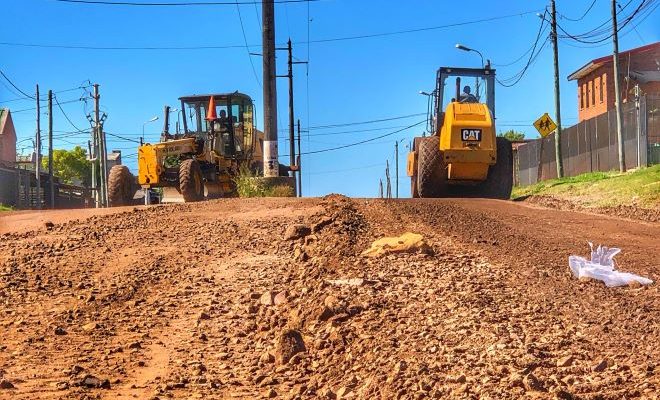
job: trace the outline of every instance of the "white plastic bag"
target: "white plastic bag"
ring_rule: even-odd
[[[654,281],[634,274],[616,271],[615,268],[614,256],[618,254],[621,250],[618,248],[609,248],[605,246],[598,246],[595,251],[593,245],[590,241],[589,244],[591,251],[591,260],[588,260],[583,257],[577,256],[569,256],[569,266],[573,274],[578,278],[586,277],[603,281],[607,287],[614,287],[627,285],[634,281],[646,286]]]

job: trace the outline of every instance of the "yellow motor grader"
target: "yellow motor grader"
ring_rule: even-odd
[[[487,64],[485,68],[464,68],[442,67],[437,71],[435,90],[430,94],[429,101],[433,101],[433,113],[430,123],[431,136],[414,138],[412,148],[407,159],[407,173],[411,178],[411,197],[480,197],[508,199],[511,193],[513,180],[512,149],[511,143],[503,137],[496,137],[495,122],[495,71]],[[456,86],[451,85],[452,80]]]
[[[183,130],[171,135],[169,131],[169,111],[166,106],[165,117],[165,126],[159,143],[141,145],[138,149],[138,173],[137,182],[143,189],[162,188],[163,192],[162,202],[194,202],[205,198],[233,196],[237,193],[234,180],[242,166],[246,166],[254,173],[259,174],[262,168],[261,140],[254,126],[254,108],[252,99],[243,93],[235,93],[185,96],[180,98]],[[110,171],[108,179],[108,196],[112,206],[132,204],[135,185],[135,180],[126,166],[114,166]]]

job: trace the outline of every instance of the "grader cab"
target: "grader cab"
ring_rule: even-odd
[[[512,151],[510,142],[506,138],[496,137],[495,124],[495,71],[488,65],[483,69],[442,67],[438,70],[435,89],[430,96],[433,101],[433,114],[431,118],[431,136],[414,138],[412,151],[408,154],[407,173],[411,178],[411,197],[482,197],[506,199],[510,197],[513,182]]]
[[[176,133],[170,133],[168,128],[169,111],[165,112],[166,123],[159,143],[141,145],[138,149],[138,172],[137,183],[144,189],[162,188],[163,193],[162,202],[193,202],[205,198],[234,196],[236,192],[234,181],[241,167],[245,166],[255,173],[259,173],[262,163],[262,156],[258,134],[254,126],[254,106],[251,98],[244,94],[236,92],[225,94],[199,95],[181,97],[180,115],[183,127],[181,131],[177,128]],[[127,187],[130,174],[125,166],[117,166],[112,169],[108,180],[110,201],[112,205],[122,205],[131,203],[132,195]]]

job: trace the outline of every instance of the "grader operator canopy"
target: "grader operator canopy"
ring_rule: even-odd
[[[180,97],[184,131],[185,135],[194,135],[200,138],[206,138],[212,133],[217,134],[218,138],[213,147],[218,154],[224,157],[235,157],[241,159],[253,152],[254,148],[254,108],[250,96],[236,92],[228,94],[198,95]],[[218,118],[213,122],[207,119],[209,102],[212,95],[215,103],[215,114]]]

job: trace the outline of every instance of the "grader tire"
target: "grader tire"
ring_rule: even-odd
[[[483,196],[489,198],[502,199],[506,200],[510,198],[513,184],[513,153],[510,141],[502,137],[496,137],[497,153],[497,159],[496,164],[491,166],[489,169],[487,180],[483,183]]]
[[[116,165],[111,168],[108,177],[108,199],[111,207],[130,205],[132,202],[134,194],[133,176],[127,167],[123,165]]]
[[[447,178],[442,158],[442,154],[439,149],[439,138],[435,136],[422,139],[419,143],[418,156],[417,187],[419,197],[424,198],[441,197],[446,195]]]
[[[411,197],[414,198],[419,198],[418,186],[418,182],[417,175],[413,175],[411,178]]]
[[[194,202],[202,200],[204,195],[204,187],[201,169],[199,163],[195,160],[191,159],[187,159],[180,164],[179,171],[179,188],[185,202]]]

